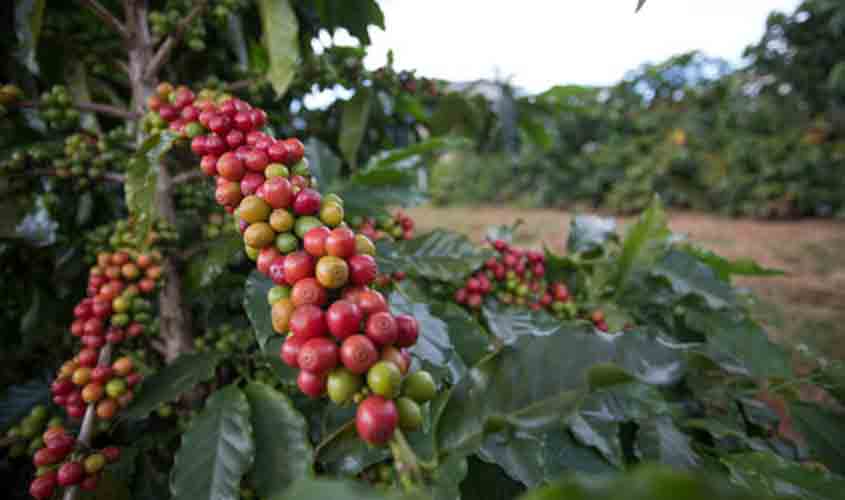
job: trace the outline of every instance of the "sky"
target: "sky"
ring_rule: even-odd
[[[760,39],[768,13],[773,10],[794,11],[800,0],[648,0],[639,14],[634,14],[635,0],[418,0],[378,0],[385,15],[386,30],[371,28],[372,47],[365,63],[370,69],[384,65],[388,49],[393,49],[397,69],[416,69],[419,75],[457,81],[466,81],[497,76],[507,78],[529,92],[540,92],[554,85],[568,83],[590,85],[612,84],[644,62],[660,62],[675,54],[697,49],[739,65],[744,47]]]

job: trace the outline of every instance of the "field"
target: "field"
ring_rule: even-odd
[[[738,284],[750,288],[759,299],[755,311],[759,319],[767,324],[774,339],[792,344],[803,343],[831,358],[845,359],[845,223],[829,220],[776,221],[727,218],[697,213],[673,212],[670,224],[673,230],[716,252],[732,258],[751,257],[763,265],[786,271],[784,276],[738,280]],[[552,210],[525,209],[485,206],[449,208],[419,207],[409,211],[421,232],[444,226],[466,234],[476,241],[482,240],[486,227],[499,224],[511,224],[520,218],[525,222],[516,234],[517,244],[540,248],[544,244],[557,250],[564,249],[570,218],[569,213]],[[620,218],[620,224],[625,225],[631,218]]]

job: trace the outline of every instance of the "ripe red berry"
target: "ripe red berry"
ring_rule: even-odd
[[[287,158],[288,150],[283,141],[276,141],[269,145],[266,152],[268,156],[272,162],[279,163],[283,163],[286,158]]]
[[[231,121],[229,117],[223,114],[218,114],[218,115],[211,117],[208,122],[208,128],[217,134],[223,136],[228,133],[231,128]]]
[[[368,289],[361,292],[357,297],[357,304],[361,309],[364,315],[367,316],[383,311],[388,311],[389,309],[387,302],[382,294],[377,291]]]
[[[355,285],[367,285],[373,282],[377,274],[378,270],[377,265],[374,258],[369,255],[362,254],[350,257],[347,261],[349,268],[349,282]]]
[[[254,128],[259,128],[263,127],[266,123],[267,117],[266,113],[260,109],[252,109],[249,113]]]
[[[304,157],[304,145],[297,138],[290,138],[283,141],[287,150],[287,154],[283,162],[286,166],[291,166],[299,162]]]
[[[289,284],[294,285],[298,281],[305,278],[314,276],[315,266],[314,258],[305,252],[297,251],[286,256],[284,263],[284,277]]]
[[[318,306],[322,306],[327,303],[328,298],[327,291],[319,282],[316,278],[304,278],[295,283],[291,291],[291,301],[295,307],[307,304],[312,304]]]
[[[101,450],[101,453],[105,456],[108,463],[114,463],[118,461],[121,453],[119,448],[115,446],[109,446]]]
[[[59,468],[57,476],[57,481],[59,485],[65,487],[75,485],[80,483],[84,477],[85,473],[83,465],[78,462],[66,462]]]
[[[239,204],[242,198],[240,184],[237,182],[229,182],[224,179],[224,183],[217,186],[215,193],[215,199],[218,204],[225,206],[235,206]]]
[[[480,294],[472,294],[472,293],[468,295],[467,301],[467,305],[471,308],[476,309],[480,307],[482,303],[483,299]]]
[[[327,374],[316,374],[305,370],[301,370],[298,375],[297,380],[297,385],[304,394],[312,398],[318,398],[326,391],[327,378]]]
[[[349,229],[344,227],[339,227],[332,230],[326,239],[325,246],[325,250],[328,255],[346,259],[354,255],[356,251],[355,233]]]
[[[95,474],[86,476],[80,484],[80,488],[85,491],[92,491],[96,490],[99,480],[99,475]]]
[[[245,140],[244,133],[239,130],[232,130],[227,133],[225,137],[225,141],[229,148],[234,149],[239,147],[244,144]]]
[[[279,252],[274,246],[269,246],[260,250],[259,254],[256,260],[256,267],[262,274],[269,275],[269,268],[275,258],[280,256]]]
[[[79,365],[83,366],[92,367],[96,366],[99,354],[98,350],[90,348],[86,348],[79,352],[78,359]]]
[[[325,335],[327,331],[327,327],[324,312],[317,306],[311,304],[308,304],[297,307],[294,311],[289,322],[289,328],[293,335],[302,336],[308,338],[319,337]]]
[[[233,120],[234,126],[239,130],[246,132],[251,131],[254,127],[252,120],[248,112],[238,112],[234,115]]]
[[[377,346],[384,346],[394,344],[398,338],[398,327],[395,319],[389,312],[381,311],[369,316],[366,323],[366,334]]]
[[[233,153],[229,152],[230,153],[224,153],[218,160],[217,165],[217,170],[220,176],[230,181],[236,182],[241,180],[245,173],[243,162]]]
[[[51,472],[39,477],[35,478],[32,482],[30,486],[29,492],[32,497],[39,500],[51,498],[54,492],[56,483],[56,474],[51,471]]]
[[[359,405],[356,414],[356,429],[362,440],[374,445],[381,445],[387,443],[393,436],[399,421],[399,415],[395,403],[391,400],[386,399],[381,396],[374,395],[367,398]]]
[[[46,447],[50,452],[51,454],[59,459],[63,458],[71,452],[74,448],[76,441],[72,436],[63,433],[52,435],[45,443]]]
[[[235,99],[228,99],[221,104],[220,103],[219,110],[220,113],[230,117],[233,117],[238,111],[235,106]]]
[[[288,179],[281,177],[272,177],[264,183],[262,198],[274,209],[290,207],[293,201],[293,192],[291,184]]]
[[[51,390],[52,394],[56,395],[65,396],[71,393],[74,389],[74,385],[72,381],[68,378],[64,378],[55,380],[51,385]]]
[[[360,329],[360,325],[363,318],[363,314],[360,308],[355,304],[347,300],[338,300],[329,307],[326,316],[327,326],[332,335],[341,340],[343,340],[358,333]]]
[[[351,372],[357,374],[363,374],[374,364],[378,361],[379,355],[375,345],[369,338],[363,335],[352,335],[344,340],[341,346],[340,353],[340,359],[342,364]]]
[[[164,104],[159,107],[158,112],[159,116],[163,119],[168,122],[172,122],[179,117],[179,110],[175,107],[169,104]]]
[[[245,154],[244,163],[247,169],[257,172],[263,172],[265,168],[269,163],[269,159],[265,152],[257,148],[249,151]]]
[[[315,257],[321,257],[327,254],[327,240],[332,232],[326,226],[319,226],[313,228],[306,232],[303,238],[303,246],[306,252]]]
[[[264,182],[265,178],[262,174],[254,172],[247,172],[240,182],[240,186],[242,195],[246,196],[254,194]]]
[[[398,333],[396,345],[400,347],[410,347],[416,344],[419,334],[419,328],[417,320],[412,316],[405,314],[400,314],[395,317],[397,325]]]
[[[219,157],[212,155],[206,155],[201,158],[200,167],[204,174],[210,177],[217,175],[217,170],[216,165]]]
[[[57,456],[47,448],[39,448],[33,456],[33,464],[37,467],[41,467],[47,465],[51,465],[59,461],[62,458]]]
[[[265,247],[276,251],[277,255],[274,256],[267,269],[267,274],[276,285],[282,285],[287,284],[285,273],[285,263],[287,258],[285,256],[278,254],[278,251],[272,247]]]
[[[213,155],[218,157],[225,153],[228,149],[227,145],[224,141],[221,136],[213,134],[206,136],[205,145],[206,154]]]
[[[338,349],[334,341],[324,337],[316,337],[308,340],[301,348],[298,354],[297,359],[299,368],[303,370],[318,374],[326,374],[337,366],[338,360]]]
[[[311,339],[303,336],[288,336],[285,340],[280,349],[280,359],[286,364],[294,368],[299,368],[297,357],[303,345]]]
[[[321,204],[321,194],[315,190],[308,188],[301,190],[296,196],[293,203],[293,211],[298,215],[311,215],[315,214],[319,211]]]

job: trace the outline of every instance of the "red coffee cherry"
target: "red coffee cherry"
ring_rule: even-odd
[[[314,373],[321,374],[326,374],[337,366],[338,362],[338,350],[337,345],[333,341],[323,337],[309,339],[301,348],[297,357],[298,364],[300,369]]]
[[[387,346],[395,343],[398,337],[398,327],[393,315],[385,311],[381,311],[369,316],[366,323],[366,334],[377,346]]]
[[[357,374],[363,374],[374,364],[378,361],[379,355],[374,343],[367,337],[363,335],[353,335],[344,340],[340,350],[340,359],[342,364],[351,372]]]
[[[393,401],[375,395],[367,398],[359,405],[356,414],[356,427],[359,437],[368,443],[374,445],[381,445],[387,443],[393,436],[399,421],[399,414]]]

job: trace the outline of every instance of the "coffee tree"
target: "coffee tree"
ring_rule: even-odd
[[[787,351],[772,343],[746,308],[751,298],[731,286],[731,276],[777,274],[748,261],[728,261],[670,233],[659,199],[622,235],[611,220],[581,215],[573,220],[566,252],[518,248],[510,241],[514,228],[492,227],[484,243],[442,230],[419,235],[406,215],[388,210],[424,199],[419,173],[439,151],[467,146],[464,139],[429,136],[428,121],[440,103],[440,83],[384,68],[370,72],[361,65],[369,25],[383,25],[382,13],[373,1],[92,1],[48,6],[35,0],[5,4],[7,67],[3,69],[3,177],[2,275],[4,295],[4,392],[0,409],[2,472],[11,498],[438,498],[619,498],[775,497],[836,498],[843,486],[836,406],[801,401],[802,384],[820,385],[841,398],[842,366],[822,361],[795,375]],[[322,110],[308,108],[303,94],[338,84],[353,95]],[[315,36],[344,28],[361,42],[359,47],[316,47]]]

